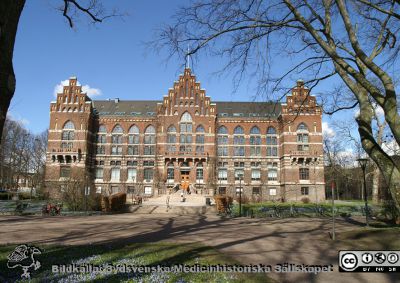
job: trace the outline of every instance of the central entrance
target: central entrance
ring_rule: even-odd
[[[190,186],[189,179],[189,171],[181,171],[181,188],[186,191],[189,191],[189,184]]]

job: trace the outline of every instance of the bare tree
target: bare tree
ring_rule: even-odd
[[[25,0],[2,0],[0,3],[0,85],[0,140],[9,106],[15,91],[16,83],[16,79],[13,67],[13,54],[16,35],[20,17],[25,5]],[[74,23],[80,15],[86,15],[92,23],[99,23],[109,17],[118,16],[116,9],[110,13],[106,12],[100,0],[90,0],[86,1],[76,0],[59,0],[61,6],[56,9],[67,19],[70,28],[74,27]]]
[[[202,50],[214,55],[226,56],[227,62],[222,71],[234,71],[238,82],[248,73],[256,77],[259,88],[269,91],[280,91],[288,89],[288,78],[301,75],[307,77],[306,84],[311,89],[321,82],[338,76],[351,92],[353,101],[339,105],[333,104],[334,108],[329,114],[345,109],[351,109],[359,105],[360,113],[356,120],[363,148],[379,167],[387,183],[392,197],[400,211],[400,169],[377,142],[372,130],[373,110],[371,100],[383,109],[385,120],[396,143],[400,144],[400,119],[395,85],[391,70],[400,50],[397,38],[400,27],[400,0],[378,0],[374,1],[362,0],[273,0],[269,1],[255,0],[201,0],[179,10],[175,16],[175,23],[161,28],[153,45],[158,48],[165,47],[169,48],[170,54],[184,54],[189,43],[191,48],[188,54],[195,54]],[[273,58],[291,58],[294,62],[292,68],[288,70],[272,68]],[[379,81],[379,87],[374,83]]]

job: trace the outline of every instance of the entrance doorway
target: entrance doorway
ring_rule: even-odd
[[[189,179],[189,172],[187,171],[182,171],[181,174],[181,188],[186,191],[188,192],[189,190],[189,184],[190,186]]]

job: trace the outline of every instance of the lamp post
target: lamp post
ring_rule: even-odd
[[[366,173],[365,173],[368,161],[368,159],[366,158],[360,158],[356,160],[358,161],[363,172],[363,187],[364,195],[365,209],[366,223],[366,227],[369,227],[368,212],[368,202],[366,186]]]
[[[240,183],[239,190],[239,217],[243,216],[242,215],[242,186],[241,181],[242,183],[243,174],[238,174],[239,180],[239,185]]]
[[[335,240],[335,214],[334,197],[334,193],[335,183],[333,179],[331,182],[331,187],[332,201],[331,199],[332,205],[332,240]]]

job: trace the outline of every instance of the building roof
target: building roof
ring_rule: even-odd
[[[157,104],[162,103],[162,101],[150,100],[142,100],[122,101],[118,99],[114,99],[110,100],[96,100],[92,101],[96,113],[100,116],[129,116],[152,117],[156,116],[157,112]],[[273,102],[232,102],[220,101],[218,102],[213,102],[217,107],[217,117],[241,117],[243,118],[248,117],[262,117],[275,119],[281,114],[281,104]]]

